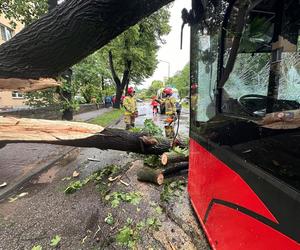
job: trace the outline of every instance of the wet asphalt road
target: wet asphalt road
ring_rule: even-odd
[[[0,184],[4,182],[8,183],[8,186],[1,190],[3,192],[12,185],[13,185],[32,173],[37,171],[44,166],[51,163],[55,159],[63,155],[73,149],[70,147],[42,144],[29,144],[19,143],[17,144],[10,144],[0,149]],[[146,102],[138,103],[139,116],[136,120],[136,127],[143,127],[145,119],[151,119],[159,126],[164,130],[164,120],[167,116],[158,114],[154,117],[152,113],[152,108],[150,105],[150,101]],[[180,138],[184,138],[188,137],[189,118],[189,114],[187,110],[183,109],[180,119],[179,136]],[[80,121],[88,120],[112,109],[102,109],[74,116],[75,120]],[[175,131],[178,123],[176,121]],[[120,125],[121,128],[126,125]]]
[[[12,144],[8,144],[2,148],[0,148],[0,184],[6,182],[7,186],[1,189],[0,190],[0,195],[10,188],[15,186],[14,185],[33,173],[37,172],[45,166],[52,163],[56,159],[64,155],[74,148],[70,147],[45,144],[25,143],[14,143]],[[101,109],[80,114],[74,116],[74,121],[86,121],[102,114],[111,110],[112,109]]]

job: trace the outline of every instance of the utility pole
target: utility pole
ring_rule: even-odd
[[[159,62],[167,63],[168,65],[168,78],[170,78],[170,62],[162,60],[159,60]]]

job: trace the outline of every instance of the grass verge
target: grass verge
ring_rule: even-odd
[[[112,109],[114,110],[105,113],[95,118],[88,122],[99,125],[103,127],[105,127],[111,124],[119,119],[120,119],[124,112],[124,110],[122,109]]]

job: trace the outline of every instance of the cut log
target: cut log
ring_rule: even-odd
[[[102,149],[111,149],[146,154],[155,154],[159,155],[170,150],[171,141],[161,138],[154,138],[158,142],[154,144],[144,143],[142,138],[144,134],[130,132],[125,130],[104,128],[100,126],[86,123],[59,121],[54,121],[35,119],[4,117],[0,117],[0,146],[10,143],[26,142],[29,143],[42,143],[80,147],[92,147]]]
[[[148,182],[149,182],[160,185],[163,184],[164,179],[164,175],[163,175],[161,170],[157,169],[153,169],[148,167],[144,167],[140,169],[139,169],[137,173],[137,178],[139,181]]]
[[[188,156],[185,156],[181,154],[177,153],[173,151],[169,152],[167,152],[163,153],[161,157],[161,162],[163,166],[164,164],[164,166],[171,163],[181,162],[186,161],[188,160]]]
[[[59,5],[38,20],[27,26],[15,36],[7,42],[0,45],[0,79],[17,78],[28,79],[55,78],[62,72],[105,45],[128,28],[173,0],[72,0],[68,0]],[[13,85],[10,89],[14,89]]]
[[[189,165],[189,162],[179,162],[181,163],[176,163],[173,167],[169,167],[169,168],[163,170],[162,172],[165,178],[166,177],[169,175],[175,174],[183,170],[184,170],[188,169]]]

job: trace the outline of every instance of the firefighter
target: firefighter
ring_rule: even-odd
[[[174,138],[175,134],[174,129],[174,125],[173,125],[176,119],[176,106],[174,98],[172,98],[173,91],[172,88],[165,88],[163,92],[164,93],[166,98],[160,101],[163,102],[165,107],[165,113],[167,116],[166,120],[164,121],[166,122],[165,129],[165,133],[167,138]]]
[[[125,114],[124,119],[126,126],[126,130],[128,130],[134,127],[135,125],[135,119],[137,115],[137,108],[136,101],[134,97],[135,91],[133,87],[129,87],[127,93],[129,94],[124,98],[123,102],[123,106],[125,109]]]

